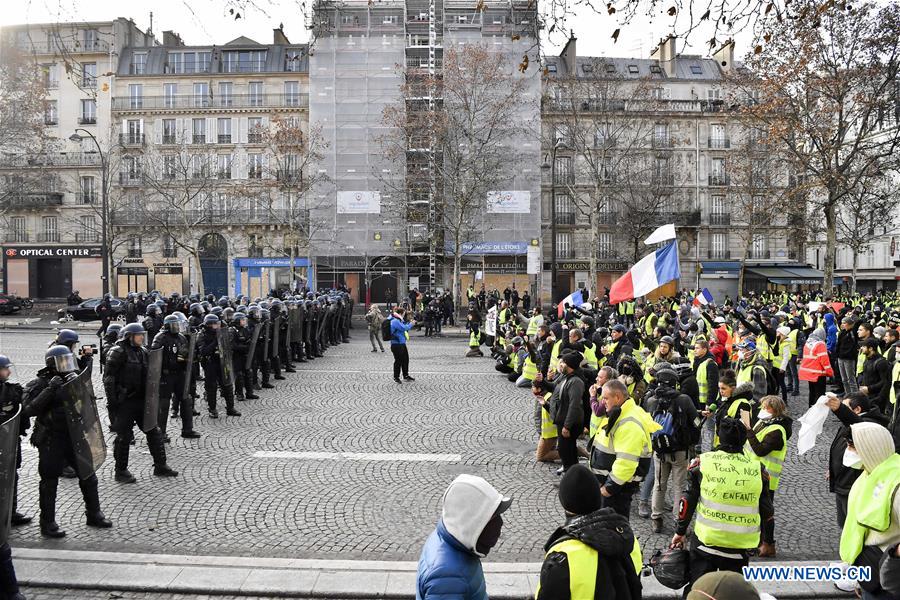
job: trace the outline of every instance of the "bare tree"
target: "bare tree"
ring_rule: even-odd
[[[893,183],[888,175],[878,174],[862,179],[859,183],[843,200],[837,212],[837,230],[838,242],[848,248],[852,255],[852,274],[851,293],[855,295],[857,288],[857,275],[859,255],[868,251],[879,235],[876,231],[881,230],[881,235],[892,230],[896,222],[896,210],[897,200],[892,188]]]
[[[900,60],[900,5],[893,3],[878,7],[871,4],[848,6],[843,10],[821,10],[818,3],[806,0],[796,3],[797,18],[774,23],[768,33],[768,51],[747,56],[745,72],[739,72],[737,84],[745,93],[743,114],[782,148],[795,171],[808,178],[809,198],[825,218],[825,290],[832,290],[839,206],[872,172],[881,171],[900,146],[900,130],[897,126],[897,82]]]
[[[510,180],[520,161],[521,151],[513,141],[524,132],[534,134],[535,123],[522,122],[523,109],[529,101],[526,78],[507,57],[479,43],[445,49],[442,76],[430,75],[426,72],[408,71],[399,102],[384,109],[384,123],[389,132],[382,141],[386,156],[405,167],[404,174],[393,179],[399,204],[394,210],[407,215],[408,221],[428,224],[430,251],[435,255],[440,249],[452,254],[454,299],[460,298],[459,279],[462,260],[470,244],[481,241],[488,210],[488,195]],[[411,247],[417,240],[409,240]]]

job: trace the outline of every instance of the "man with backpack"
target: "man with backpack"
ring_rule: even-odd
[[[416,321],[405,322],[405,311],[404,307],[397,307],[389,318],[384,321],[381,326],[382,337],[383,341],[390,341],[392,353],[394,357],[393,369],[394,381],[401,384],[403,380],[408,381],[415,381],[409,374],[409,356],[406,344],[409,330],[415,326]],[[402,371],[403,379],[399,379]]]
[[[654,533],[661,533],[663,526],[663,518],[670,474],[677,494],[683,490],[686,482],[691,450],[699,440],[699,431],[695,424],[698,417],[698,413],[691,398],[678,390],[678,375],[674,369],[663,369],[656,373],[657,388],[649,406],[654,422],[661,427],[650,436],[655,457],[654,464],[654,484],[651,509],[651,525]],[[673,516],[677,521],[677,508]]]
[[[764,396],[777,393],[779,388],[767,360],[758,353],[755,335],[750,335],[736,345],[738,352],[738,363],[735,370],[737,386],[749,382],[753,387],[753,399],[757,404]]]

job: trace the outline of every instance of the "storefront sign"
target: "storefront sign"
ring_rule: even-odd
[[[319,257],[317,260],[317,266],[319,270],[333,271],[336,270],[353,270],[364,271],[366,267],[366,262],[367,258],[362,256],[350,256],[348,257]],[[403,260],[399,257],[369,256],[368,261],[369,269],[378,271],[382,270],[399,268],[403,266]]]
[[[597,261],[596,266],[598,272],[620,272],[628,270],[629,264],[624,261]],[[590,261],[557,261],[557,267],[559,271],[590,271]],[[545,261],[543,269],[548,271],[552,269],[551,263]]]
[[[540,274],[541,268],[541,264],[540,260],[541,256],[541,250],[539,247],[529,246],[527,253],[527,273],[530,275],[535,275]]]
[[[465,242],[461,244],[460,251],[461,255],[522,255],[526,254],[528,246],[528,242]],[[455,252],[455,245],[451,242],[445,243],[445,251],[452,256]]]
[[[121,264],[137,264],[144,265],[144,260],[140,257],[126,257],[122,259]]]
[[[290,267],[290,257],[261,257],[259,258],[236,258],[233,262],[235,267],[240,268],[265,267]],[[308,266],[309,262],[307,258],[294,257],[294,266]]]
[[[381,212],[380,199],[380,193],[367,191],[339,191],[337,194],[337,213],[342,214],[377,214]]]
[[[8,247],[3,251],[7,259],[34,258],[74,258],[101,257],[102,253],[101,247],[67,246],[50,246],[42,247],[33,246],[29,247]]]
[[[487,213],[514,214],[528,214],[530,211],[530,205],[531,195],[530,191],[489,191],[487,194]]]

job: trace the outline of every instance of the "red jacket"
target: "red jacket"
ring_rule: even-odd
[[[809,344],[804,346],[803,354],[799,370],[799,379],[804,381],[813,382],[817,381],[821,376],[833,376],[834,372],[830,363],[826,345],[824,341],[817,341],[811,348]]]

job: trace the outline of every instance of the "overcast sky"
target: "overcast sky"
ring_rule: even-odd
[[[188,45],[222,44],[243,34],[261,43],[272,43],[272,30],[283,24],[285,33],[292,42],[302,42],[308,40],[301,9],[301,0],[252,0],[257,8],[249,8],[238,21],[228,14],[226,0],[130,0],[121,3],[108,0],[6,0],[0,17],[0,24],[5,25],[30,22],[85,21],[110,20],[115,17],[131,18],[142,30],[150,26],[150,13],[153,12],[153,29],[158,35],[165,30],[176,30]],[[581,8],[567,20],[578,39],[578,55],[637,57],[646,57],[655,44],[669,31],[672,19],[660,14],[651,24],[643,17],[633,24],[622,26],[610,15],[598,15],[588,8]],[[566,36],[555,35],[543,40],[543,53],[557,53]],[[712,37],[708,32],[701,32],[694,37],[695,45],[687,50],[692,53],[705,54],[707,49],[702,41]],[[749,48],[749,35],[738,36],[737,54],[741,57]],[[618,42],[614,44],[610,36],[617,27],[622,27]]]

